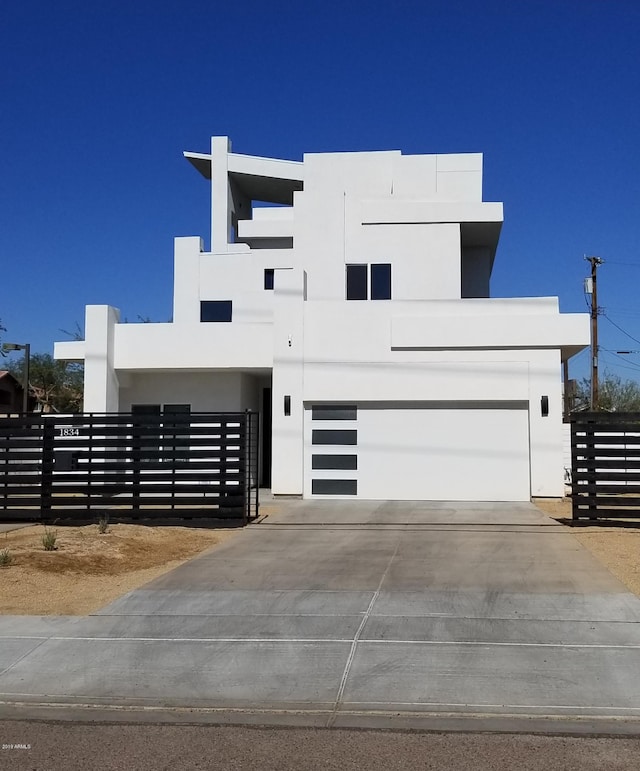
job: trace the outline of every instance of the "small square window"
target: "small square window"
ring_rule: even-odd
[[[264,273],[264,290],[274,290],[274,269],[265,268]]]
[[[384,300],[391,299],[391,264],[371,264],[371,300]]]
[[[201,305],[200,322],[231,322],[232,318],[232,301],[228,300],[222,301],[201,301]]]
[[[368,300],[367,281],[368,266],[366,265],[346,265],[346,296],[347,300]]]

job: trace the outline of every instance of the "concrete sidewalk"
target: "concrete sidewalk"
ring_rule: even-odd
[[[266,518],[227,542],[86,618],[0,617],[0,715],[13,715],[18,702],[33,712],[39,704],[93,705],[93,709],[127,706],[143,710],[167,708],[199,709],[209,719],[346,726],[399,724],[420,727],[435,716],[454,721],[464,716],[491,721],[527,715],[527,720],[570,718],[635,732],[640,709],[640,603],[564,529],[530,504],[291,501],[265,503]]]

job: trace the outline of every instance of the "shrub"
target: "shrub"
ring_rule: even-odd
[[[107,513],[103,513],[98,519],[98,531],[101,535],[109,532],[109,518]]]
[[[42,542],[44,550],[49,551],[53,551],[57,549],[56,543],[57,541],[57,531],[49,528],[45,527],[44,532],[42,536]]]
[[[5,548],[5,549],[0,550],[0,567],[5,567],[9,566],[12,562],[12,557],[10,553],[9,549]]]

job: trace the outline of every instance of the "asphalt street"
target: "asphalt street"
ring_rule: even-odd
[[[133,771],[159,771],[179,769],[218,769],[226,771],[385,771],[427,769],[442,771],[556,771],[605,771],[617,769],[637,769],[640,761],[640,738],[558,737],[523,735],[415,733],[386,731],[256,728],[225,726],[119,725],[79,725],[56,723],[6,721],[0,724],[0,767],[9,771]]]

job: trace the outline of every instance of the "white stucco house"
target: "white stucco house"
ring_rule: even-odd
[[[563,440],[561,418],[561,362],[589,344],[588,315],[560,313],[557,298],[489,298],[489,284],[503,217],[502,204],[482,201],[482,154],[404,155],[400,151],[306,154],[301,162],[234,154],[227,137],[213,137],[209,153],[185,152],[185,157],[211,184],[211,250],[206,252],[200,237],[176,238],[173,318],[170,323],[120,323],[118,310],[109,306],[87,306],[84,341],[56,343],[55,357],[85,362],[85,411],[128,411],[141,405],[207,411],[257,410],[261,415],[261,482],[276,494],[373,499],[514,501],[563,494]]]

